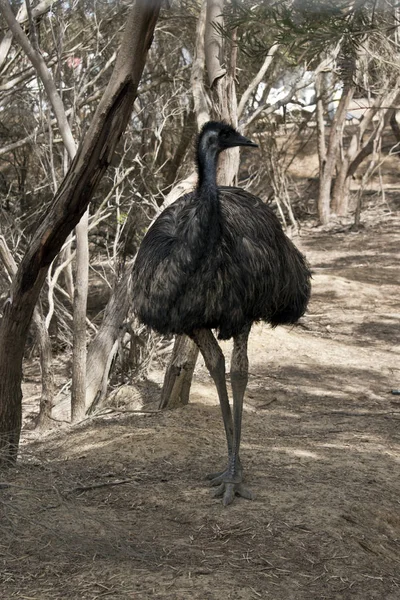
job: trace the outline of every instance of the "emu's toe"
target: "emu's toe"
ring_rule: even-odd
[[[210,486],[216,486],[216,488],[213,492],[213,497],[222,497],[222,501],[224,506],[231,504],[236,496],[240,496],[253,501],[254,497],[251,491],[246,488],[243,484],[242,469],[239,459],[233,460],[231,456],[228,467],[225,471],[216,473],[209,474],[206,478],[210,480]]]
[[[236,495],[242,497],[246,499],[253,500],[254,496],[251,491],[244,487],[241,482],[237,483],[231,483],[223,482],[214,490],[213,495],[215,497],[222,497],[223,506],[227,506],[232,503]]]

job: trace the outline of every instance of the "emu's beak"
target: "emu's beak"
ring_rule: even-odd
[[[257,144],[249,139],[239,134],[235,137],[235,146],[243,146],[254,147],[258,147],[258,144]]]

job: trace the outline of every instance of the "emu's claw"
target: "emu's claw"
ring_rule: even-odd
[[[242,497],[246,499],[253,500],[255,496],[246,488],[245,488],[241,482],[235,483],[222,482],[213,492],[213,497],[222,497],[223,506],[227,506],[232,503],[236,495]]]

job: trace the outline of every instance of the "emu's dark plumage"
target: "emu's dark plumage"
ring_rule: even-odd
[[[134,304],[140,320],[160,333],[187,334],[195,341],[201,351],[218,391],[228,444],[228,469],[214,477],[212,483],[219,486],[216,495],[222,495],[224,504],[229,504],[236,494],[248,498],[253,496],[242,484],[242,471],[239,455],[243,401],[248,375],[247,340],[252,322],[263,320],[274,326],[294,322],[304,314],[310,294],[310,273],[304,258],[284,233],[276,216],[260,199],[238,188],[216,186],[216,173],[218,156],[221,151],[233,146],[256,146],[225,123],[209,122],[203,128],[198,139],[197,155],[199,182],[195,191],[180,198],[160,215],[145,236],[138,253],[133,273]],[[231,364],[231,380],[233,399],[233,418],[226,388],[224,356],[210,329],[217,329],[221,339],[235,338]]]
[[[149,230],[142,243],[135,266],[136,282],[134,297],[139,319],[160,333],[190,334],[198,328],[218,329],[220,339],[228,339],[240,333],[244,326],[260,320],[276,325],[296,322],[304,313],[310,293],[309,273],[303,257],[283,232],[277,217],[260,199],[239,188],[218,187],[218,205],[212,208],[211,222],[206,222],[207,215],[197,190],[182,197],[164,211]]]

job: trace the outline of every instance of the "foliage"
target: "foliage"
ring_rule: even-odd
[[[243,52],[249,56],[265,56],[274,41],[280,44],[288,65],[298,65],[300,61],[306,62],[309,69],[316,68],[322,56],[329,55],[335,48],[339,49],[338,61],[343,78],[354,70],[354,62],[367,41],[376,45],[387,44],[397,27],[395,16],[395,3],[384,4],[375,0],[263,0],[259,3],[252,0],[236,0],[226,5],[226,23],[223,34],[230,36],[234,30],[237,42]]]

